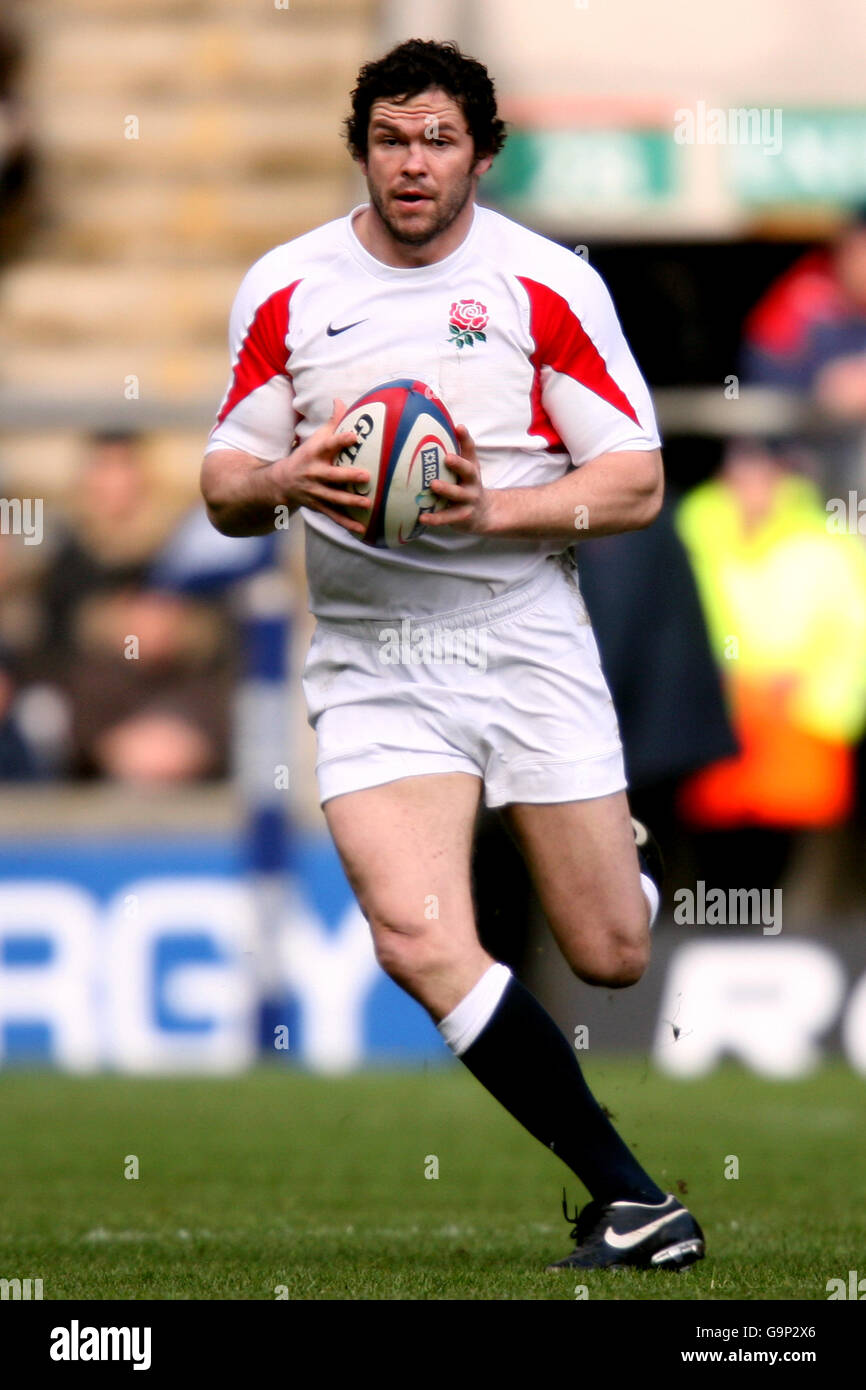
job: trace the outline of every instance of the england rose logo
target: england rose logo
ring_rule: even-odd
[[[473,345],[477,341],[486,342],[486,335],[482,330],[487,326],[489,317],[486,307],[475,299],[463,299],[452,303],[450,310],[449,329],[452,336],[449,340],[461,348],[467,345]]]

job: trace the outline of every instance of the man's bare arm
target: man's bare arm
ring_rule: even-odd
[[[589,537],[615,534],[644,528],[654,521],[662,505],[664,490],[662,457],[659,450],[608,453],[580,466],[554,482],[533,487],[492,490],[488,535],[526,538],[550,537],[567,542]]]
[[[434,481],[431,488],[449,503],[448,508],[421,516],[422,523],[428,527],[451,526],[460,531],[488,536],[521,539],[553,538],[566,544],[585,538],[641,529],[653,522],[662,505],[665,484],[660,450],[609,452],[585,463],[554,482],[517,488],[483,488],[476,448],[464,425],[457,427],[460,455],[447,455],[447,462],[460,482]]]
[[[275,528],[279,507],[287,507],[291,514],[301,505],[322,513],[355,534],[363,534],[364,526],[339,508],[343,507],[364,508],[370,505],[369,499],[344,490],[347,483],[369,481],[368,471],[359,468],[337,465],[334,461],[341,451],[357,440],[353,431],[337,431],[337,426],[345,413],[345,405],[336,400],[331,420],[285,457],[270,463],[238,450],[215,450],[205,456],[202,464],[200,485],[211,522],[222,534],[239,537],[265,534]]]
[[[201,474],[201,490],[205,500],[210,521],[224,535],[241,537],[266,534],[275,528],[278,506],[288,506],[290,511],[296,510],[297,504],[288,502],[283,485],[275,472],[277,465],[263,461],[240,451],[226,449],[210,452],[203,460]]]

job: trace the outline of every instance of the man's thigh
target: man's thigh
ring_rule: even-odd
[[[373,932],[376,949],[383,966],[437,1014],[452,1008],[475,984],[486,958],[478,941],[472,897],[470,871],[472,842],[482,779],[462,772],[409,777],[331,798],[324,805],[324,813],[350,883]],[[427,977],[432,978],[430,998],[425,994]]]
[[[627,795],[622,790],[606,796],[554,804],[513,803],[502,810],[523,853],[548,922],[567,961],[580,976],[595,983],[632,984],[645,967],[649,943],[648,908],[640,884],[640,874]]]

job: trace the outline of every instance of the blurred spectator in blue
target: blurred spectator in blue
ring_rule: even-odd
[[[779,388],[811,396],[815,402],[840,419],[866,419],[866,205],[854,214],[830,246],[806,253],[769,288],[752,311],[745,323],[742,369],[743,383]]]

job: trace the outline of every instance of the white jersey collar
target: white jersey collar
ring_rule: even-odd
[[[363,203],[352,209],[346,219],[346,230],[350,249],[354,257],[369,273],[382,280],[401,281],[413,280],[417,283],[425,283],[447,277],[465,256],[474,238],[479,221],[477,204],[473,206],[473,219],[466,236],[459,246],[446,257],[430,265],[417,267],[395,267],[387,265],[370,254],[360,241],[354,229],[354,219],[364,209],[370,207],[369,203]]]

